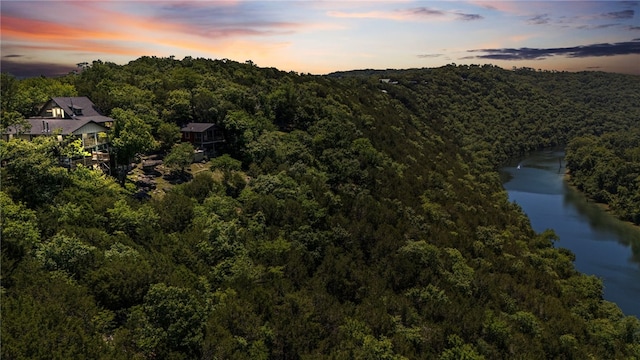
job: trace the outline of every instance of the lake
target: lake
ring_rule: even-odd
[[[634,315],[640,318],[640,250],[640,229],[618,220],[592,201],[588,201],[584,195],[568,186],[564,180],[564,151],[549,150],[532,153],[502,168],[503,184],[509,195],[510,200],[518,204],[530,218],[532,226],[537,233],[552,228],[560,239],[554,246],[570,249],[576,256],[575,267],[583,273],[597,276],[604,281],[604,299],[617,303],[626,315]]]

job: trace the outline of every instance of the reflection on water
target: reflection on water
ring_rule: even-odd
[[[567,186],[564,199],[567,206],[574,206],[580,215],[588,220],[590,227],[599,232],[605,233],[610,232],[615,234],[618,241],[625,245],[629,245],[633,246],[635,261],[640,263],[640,249],[638,245],[640,245],[640,228],[634,226],[630,224],[622,222],[616,218],[610,215],[604,209],[585,198],[583,194]]]
[[[560,151],[539,151],[531,154],[525,158],[515,161],[502,169],[504,185],[511,200],[519,204],[529,217],[534,231],[541,232],[547,229],[553,229],[560,238],[557,246],[568,248],[576,255],[576,268],[582,272],[600,277],[604,284],[604,295],[606,299],[616,302],[626,314],[640,316],[640,264],[640,230],[613,217],[596,204],[587,200],[581,193],[567,186],[563,179],[564,174],[563,159],[564,153]]]

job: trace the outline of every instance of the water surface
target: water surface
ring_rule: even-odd
[[[542,151],[533,153],[502,169],[505,176],[504,186],[511,200],[519,204],[529,217],[534,231],[541,232],[547,229],[553,229],[560,239],[555,246],[570,249],[576,256],[575,266],[581,272],[599,277],[604,281],[604,299],[617,303],[626,315],[640,316],[640,254],[634,255],[632,248],[640,249],[640,229],[618,220],[594,203],[589,201],[579,192],[569,187],[563,180],[565,171],[562,151]]]

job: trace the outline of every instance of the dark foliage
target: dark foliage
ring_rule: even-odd
[[[508,71],[492,66],[448,66],[437,69],[343,73],[330,76],[301,75],[224,60],[143,57],[123,66],[98,61],[79,75],[50,81],[74,86],[79,95],[88,96],[105,112],[129,120],[161,138],[160,126],[188,121],[213,122],[226,131],[225,155],[212,161],[210,169],[150,200],[134,200],[132,190],[97,172],[80,167],[70,172],[57,167],[50,143],[2,142],[2,357],[7,359],[70,358],[395,359],[640,358],[640,321],[624,315],[616,305],[603,300],[601,280],[575,271],[571,252],[554,248],[554,232],[536,234],[518,206],[509,202],[495,167],[507,158],[540,147],[570,143],[569,154],[586,151],[604,154],[638,164],[635,150],[625,150],[634,137],[577,138],[632,129],[640,118],[638,76],[597,73],[556,73],[519,69]],[[598,173],[607,194],[628,187],[634,170],[623,174],[615,168]],[[20,103],[22,97],[4,98],[2,111],[30,111],[31,102]],[[588,171],[582,155],[572,156],[571,171]],[[8,95],[29,91],[29,83],[19,83]],[[122,152],[131,142],[122,126]],[[615,170],[619,179],[606,178]],[[599,144],[595,150],[581,144]]]
[[[567,147],[567,166],[571,174],[571,181],[582,191],[597,201],[603,203],[608,204],[613,212],[622,219],[640,225],[640,129],[636,128],[622,132],[608,133],[598,137],[591,136],[574,138]]]

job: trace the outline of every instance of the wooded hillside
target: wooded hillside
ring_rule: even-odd
[[[451,65],[436,69],[362,71],[313,76],[221,60],[142,57],[124,66],[96,61],[79,75],[19,80],[2,73],[2,128],[21,121],[51,96],[87,96],[120,125],[120,132],[112,135],[123,148],[131,143],[133,130],[153,136],[143,146],[169,152],[176,126],[191,121],[215,123],[225,131],[224,155],[207,163],[211,170],[146,201],[133,198],[134,186],[81,166],[69,172],[56,163],[62,145],[50,137],[2,142],[2,326],[2,359],[141,359],[514,359],[640,358],[640,320],[623,314],[615,304],[603,300],[601,280],[576,272],[571,251],[554,246],[554,233],[535,234],[520,207],[509,202],[496,170],[506,158],[545,146],[564,144],[577,137],[630,130],[640,121],[640,77],[600,73],[562,73]]]
[[[640,126],[629,130],[604,134],[600,137],[590,136],[579,137],[572,139],[567,148],[567,166],[571,172],[571,182],[596,201],[609,205],[614,214],[624,220],[640,225]]]

